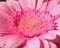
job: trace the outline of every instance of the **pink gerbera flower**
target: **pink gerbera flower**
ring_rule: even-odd
[[[10,1],[8,0],[5,2],[0,2],[0,47],[3,48],[60,48],[60,47],[56,45],[59,45],[60,41],[59,42],[60,38],[60,4],[59,0],[48,0],[50,1],[46,0],[17,0],[19,1],[11,0]]]

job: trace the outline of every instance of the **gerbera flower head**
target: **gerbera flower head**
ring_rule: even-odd
[[[45,0],[17,0],[19,1],[15,0],[9,0],[11,1],[7,0],[6,2],[0,2],[0,46],[3,48],[57,48],[56,44],[60,43],[59,41],[60,39],[59,40],[60,37],[60,21],[59,23],[60,19],[60,5],[59,0],[49,0],[51,1]],[[57,37],[58,35],[59,37]]]

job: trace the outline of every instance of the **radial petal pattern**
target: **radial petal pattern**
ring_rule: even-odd
[[[0,47],[3,48],[60,48],[60,45],[59,47],[60,44],[60,40],[59,42],[60,38],[60,1],[58,0],[6,0],[6,2],[0,2]]]
[[[59,0],[52,0],[48,3],[47,10],[49,11],[55,6],[58,4]],[[53,4],[53,2],[54,2],[54,3]],[[51,6],[51,4],[52,4],[52,5]]]
[[[26,9],[27,8],[35,8],[35,0],[19,0],[19,5],[20,3],[21,7]]]

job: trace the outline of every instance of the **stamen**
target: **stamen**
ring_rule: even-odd
[[[16,13],[17,18],[16,16],[14,21],[16,22],[13,24],[17,24],[14,26],[17,26],[17,30],[20,32],[16,32],[19,34],[25,36],[29,36],[30,37],[41,34],[45,34],[45,33],[49,31],[47,30],[54,30],[54,26],[55,28],[54,23],[55,25],[54,21],[50,21],[53,19],[51,15],[47,12],[40,13],[39,11],[30,9],[28,10],[24,10],[21,12]],[[52,27],[53,27],[53,28],[52,29]]]

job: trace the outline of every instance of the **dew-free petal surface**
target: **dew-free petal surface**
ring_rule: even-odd
[[[27,48],[40,48],[40,43],[39,38],[35,37],[27,41],[27,45],[26,43]]]
[[[27,40],[19,36],[15,35],[13,37],[13,35],[7,40],[6,44],[6,48],[16,48],[16,47],[21,45],[22,44]]]
[[[56,15],[60,14],[60,4],[55,6],[51,9],[53,10],[50,10],[50,12],[52,15]]]
[[[43,2],[43,0],[38,0],[37,3],[37,5],[36,10],[40,9],[41,6]]]
[[[35,7],[35,0],[19,0],[19,4],[21,5],[22,9],[26,8],[24,9],[30,8],[34,9]]]

